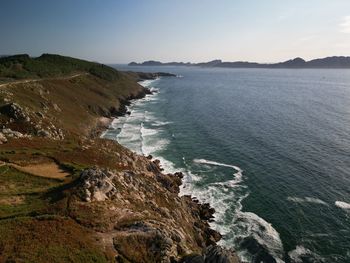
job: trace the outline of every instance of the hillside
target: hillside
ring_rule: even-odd
[[[102,64],[95,63],[69,57],[49,54],[44,54],[36,58],[32,58],[28,54],[19,55],[4,57],[0,57],[0,78],[13,78],[17,79],[30,78],[56,77],[79,72],[87,72],[103,79],[112,81],[118,79],[118,72],[112,68],[109,67]]]
[[[99,138],[100,133],[105,129],[113,118],[125,114],[127,105],[130,100],[144,97],[151,92],[137,83],[141,79],[150,79],[161,76],[173,76],[165,73],[143,73],[121,72],[107,66],[72,58],[46,54],[36,58],[22,55],[0,58],[0,75],[2,79],[0,88],[0,262],[204,262],[204,257],[214,262],[238,262],[233,252],[217,247],[216,242],[221,238],[220,234],[210,228],[209,223],[213,218],[214,209],[207,204],[201,204],[190,196],[178,197],[182,174],[163,174],[158,160],[137,155],[115,142]]]

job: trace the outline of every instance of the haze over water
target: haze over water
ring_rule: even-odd
[[[193,194],[202,201],[210,202],[217,212],[213,226],[223,234],[222,244],[237,249],[242,260],[251,262],[350,262],[350,111],[350,70],[226,69],[179,67],[133,67],[116,66],[124,70],[149,71],[164,71],[179,74],[178,78],[165,78],[142,84],[158,89],[158,93],[136,102],[130,107],[131,115],[116,120],[104,136],[116,140],[135,151],[146,155],[151,154],[161,160],[166,172],[182,171],[186,174],[182,194]]]

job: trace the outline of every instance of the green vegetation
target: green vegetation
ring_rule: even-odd
[[[44,54],[41,56],[36,58],[32,58],[25,54],[23,55],[18,55],[0,58],[0,78],[11,78],[15,79],[34,78],[44,78],[62,76],[82,72],[86,72],[105,80],[112,81],[116,80],[120,77],[118,71],[108,66],[101,64],[64,56],[48,54]]]
[[[5,165],[0,167],[0,219],[10,217],[32,213],[44,208],[47,204],[48,200],[44,198],[44,194],[51,189],[62,184],[61,180],[52,179],[35,176],[22,172],[10,166]]]

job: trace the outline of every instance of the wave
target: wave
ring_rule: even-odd
[[[150,91],[153,93],[159,92],[159,89],[154,87],[150,87]]]
[[[236,221],[237,222],[235,227],[239,227],[242,232],[236,236],[236,240],[239,242],[241,247],[249,251],[254,250],[258,247],[263,251],[260,255],[253,255],[256,256],[263,257],[267,261],[272,260],[271,257],[279,263],[285,262],[282,260],[284,252],[283,245],[278,232],[274,229],[272,225],[254,213],[250,212],[238,212]]]
[[[295,249],[289,252],[288,255],[292,261],[294,263],[303,263],[306,259],[306,262],[325,262],[323,261],[325,260],[315,253],[301,245],[297,245]]]
[[[350,212],[350,203],[348,203],[341,201],[337,201],[336,200],[335,205],[340,208]]]
[[[217,162],[204,159],[194,159],[193,162],[201,164],[206,164],[219,166],[232,168],[239,172],[243,172],[242,171],[238,166],[230,165],[222,163]]]
[[[165,126],[172,123],[173,122],[165,121],[155,121],[155,122],[150,124],[153,126],[158,127]]]
[[[193,162],[198,164],[209,165],[231,168],[234,170],[234,179],[221,182],[216,182],[211,184],[205,189],[198,189],[192,193],[199,198],[204,196],[207,201],[216,209],[215,220],[213,227],[225,236],[220,243],[225,246],[231,246],[236,243],[236,248],[241,259],[247,263],[253,261],[254,251],[258,246],[261,250],[259,257],[268,260],[274,260],[277,262],[283,262],[282,258],[284,253],[283,245],[278,232],[273,228],[271,224],[252,212],[243,212],[241,203],[249,194],[244,191],[247,187],[241,184],[243,180],[243,171],[239,166],[203,159],[194,159]],[[229,211],[234,200],[236,206],[230,224],[226,220],[231,211]],[[224,188],[230,188],[230,191]]]
[[[234,175],[234,179],[223,182],[218,182],[212,183],[212,185],[216,185],[230,187],[235,187],[240,183],[242,182],[242,176],[243,170],[237,166],[231,165],[226,164],[208,160],[202,159],[194,159],[193,161],[194,163],[211,165],[225,167],[232,168],[237,172],[232,175]]]
[[[310,203],[324,205],[328,206],[328,204],[322,200],[317,198],[309,197],[299,198],[301,197],[293,197],[289,196],[288,195],[287,200],[290,201],[297,203]]]
[[[138,82],[141,86],[146,87],[148,87],[155,82],[161,78],[155,78],[157,79],[143,80]]]

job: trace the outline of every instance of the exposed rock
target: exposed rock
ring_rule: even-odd
[[[53,107],[56,111],[61,112],[62,111],[58,105],[54,103],[53,106]]]
[[[90,202],[95,200],[98,201],[103,201],[118,191],[112,181],[112,179],[115,175],[110,172],[106,171],[102,171],[101,169],[96,168],[92,168],[83,171],[80,176],[81,184],[83,195],[82,197],[84,201]]]
[[[4,134],[0,132],[0,144],[6,143],[7,141],[7,139]]]
[[[117,262],[125,262],[122,260],[128,259],[134,262],[145,262],[144,259],[148,259],[148,262],[158,262],[171,263],[171,258],[175,258],[177,254],[177,248],[176,244],[168,235],[166,231],[159,229],[147,224],[142,223],[130,226],[116,235],[113,240],[114,246],[118,253]]]
[[[210,207],[210,204],[209,203],[205,203],[201,205],[200,216],[201,218],[205,220],[209,220],[213,218],[214,217],[213,214],[215,213],[215,209]]]
[[[2,129],[2,133],[7,137],[14,138],[21,138],[25,136],[21,133],[20,132],[11,130],[12,129],[4,128],[6,129]]]
[[[158,174],[156,177],[158,182],[160,182],[165,188],[171,192],[176,193],[180,192],[179,191],[179,187],[182,183],[180,178],[171,174],[163,175],[165,174]]]
[[[49,132],[45,130],[41,130],[43,129],[39,130],[38,129],[37,134],[38,136],[47,137],[51,137],[51,136],[50,132]]]
[[[0,107],[0,113],[1,113],[8,116],[9,118],[13,118],[15,120],[25,120],[29,117],[25,110],[23,110],[23,108],[16,103],[10,103]]]
[[[239,259],[238,258],[233,250],[225,249],[219,246],[214,245],[216,246],[209,246],[206,250],[204,254],[205,255],[192,255],[186,256],[179,262],[182,263],[239,263]]]
[[[207,248],[205,255],[205,263],[238,263],[239,261],[236,255],[233,250],[231,250],[225,249],[219,246],[211,246]]]
[[[40,118],[44,118],[44,114],[41,112],[36,112],[36,115],[40,117]]]
[[[149,88],[145,88],[144,90],[146,95],[152,95],[153,93]]]

